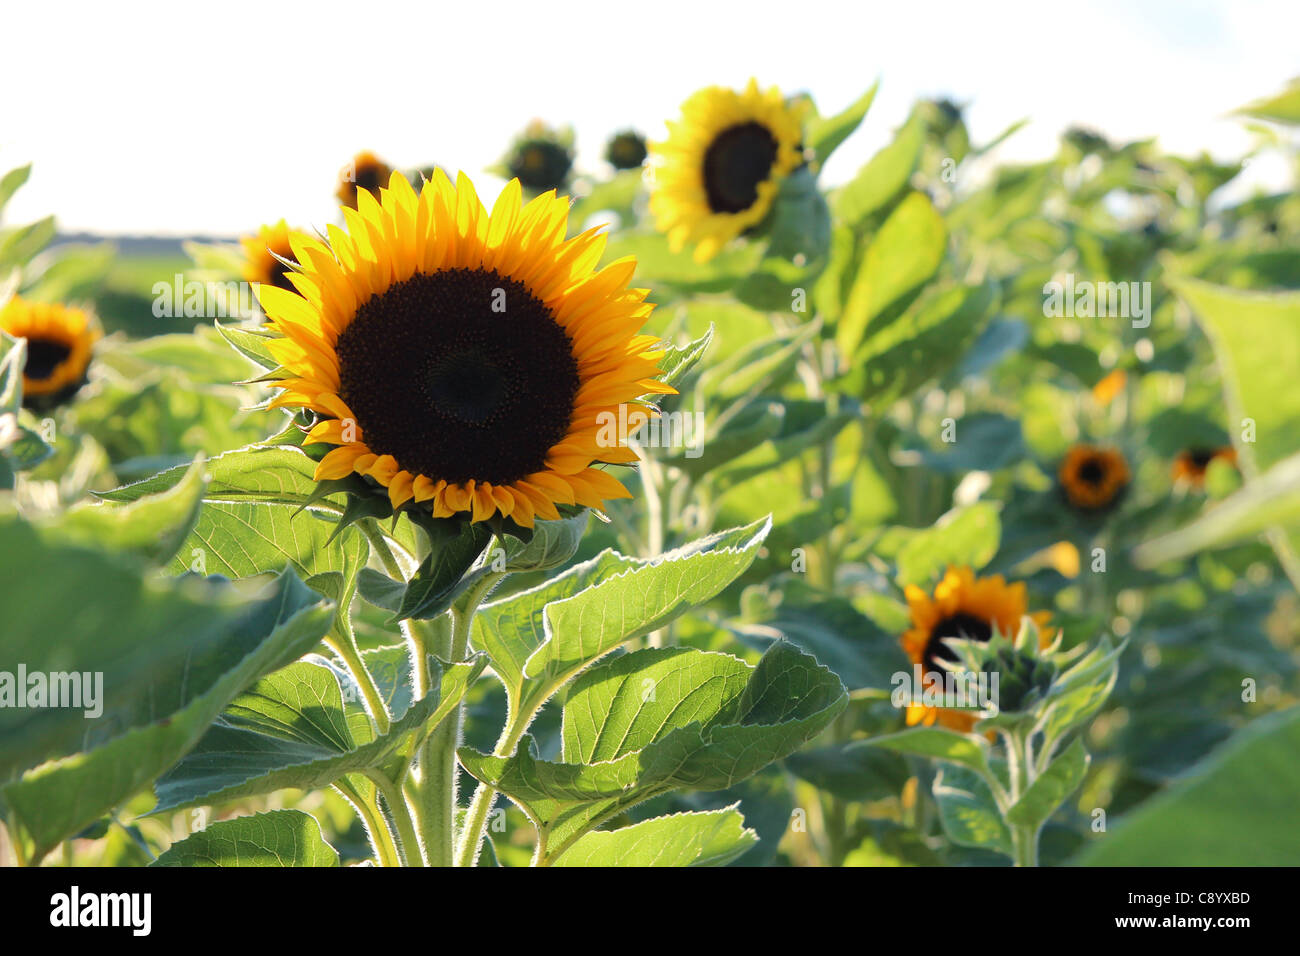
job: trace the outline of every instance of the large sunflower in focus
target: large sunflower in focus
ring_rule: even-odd
[[[245,255],[243,276],[246,281],[270,285],[290,291],[297,291],[287,276],[291,269],[281,260],[292,260],[294,255],[291,245],[291,236],[303,234],[291,229],[283,219],[274,225],[261,227],[256,235],[240,239]]]
[[[15,296],[0,311],[0,328],[12,336],[26,340],[26,355],[23,373],[23,393],[25,402],[32,404],[56,403],[70,396],[84,382],[94,343],[100,335],[85,311],[57,304],[31,302]]]
[[[1026,585],[1020,581],[1009,585],[1001,575],[977,579],[970,567],[950,567],[931,595],[916,585],[909,585],[905,591],[913,625],[902,636],[902,646],[912,663],[922,665],[923,680],[941,680],[944,672],[940,661],[957,662],[958,656],[944,641],[949,638],[961,638],[982,642],[990,641],[995,632],[1015,636],[1027,611]],[[962,732],[969,732],[980,717],[972,711],[932,707],[917,703],[906,706],[906,725],[940,725]],[[1040,632],[1040,645],[1045,648],[1051,644],[1054,632],[1044,627]],[[1038,612],[1029,616],[1041,626],[1049,617],[1048,612]]]
[[[1058,470],[1058,477],[1062,491],[1071,505],[1084,512],[1099,513],[1114,506],[1131,481],[1131,474],[1126,460],[1118,450],[1078,443],[1069,449]]]
[[[316,468],[316,480],[341,479],[356,473],[386,489],[393,508],[413,504],[441,518],[464,514],[474,523],[501,515],[524,527],[559,516],[557,505],[603,506],[604,500],[629,496],[623,485],[596,464],[634,462],[634,451],[601,441],[603,421],[649,394],[675,391],[657,380],[656,337],[638,333],[654,306],[644,302],[648,290],[628,288],[636,260],[624,257],[596,271],[606,238],[595,228],[566,241],[568,201],[549,192],[523,205],[520,183],[511,180],[488,214],[463,173],[454,185],[437,169],[418,195],[399,172],[377,196],[361,191],[357,210],[344,209],[347,230],[329,226],[327,243],[300,235],[291,241],[300,270],[289,277],[301,295],[262,285],[260,297],[273,329],[284,335],[267,345],[283,368],[274,405],[312,409],[319,417],[306,440],[334,445]]]
[[[654,190],[649,203],[658,229],[666,234],[672,251],[680,251],[688,242],[695,245],[694,258],[702,263],[713,257],[724,244],[760,222],[769,212],[782,180],[803,162],[801,143],[804,103],[788,104],[776,87],[763,92],[752,79],[743,93],[715,86],[695,92],[683,105],[681,120],[668,123],[669,139],[650,148],[655,166]]]

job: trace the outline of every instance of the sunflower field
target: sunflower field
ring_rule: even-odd
[[[1300,198],[1300,84],[1261,97],[1235,114],[1255,145],[1236,161],[1166,154],[1155,140],[1120,142],[1074,127],[1043,162],[1001,164],[992,152],[1019,129],[973,143],[958,103],[924,99],[854,176],[823,182],[825,161],[872,118],[873,87],[847,106],[756,82],[700,88],[655,132],[606,129],[603,163],[579,167],[573,131],[539,121],[501,140],[500,187],[438,165],[396,169],[373,151],[342,158],[333,222],[289,223],[273,208],[237,242],[186,242],[183,256],[134,256],[103,244],[56,242],[54,221],[0,222],[0,863],[12,866],[1195,866],[1300,864]],[[1225,204],[1219,191],[1265,155],[1289,164],[1292,188]],[[25,166],[0,177],[0,210],[30,175]]]

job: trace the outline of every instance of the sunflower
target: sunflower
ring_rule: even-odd
[[[1172,470],[1172,477],[1177,482],[1184,482],[1195,488],[1204,488],[1206,475],[1212,462],[1218,459],[1234,466],[1238,458],[1235,449],[1229,446],[1215,448],[1197,447],[1184,450],[1175,459]]]
[[[359,191],[376,192],[389,178],[392,172],[391,167],[369,150],[357,154],[350,163],[341,170],[336,196],[344,207],[355,209],[357,205],[357,195]]]
[[[950,638],[962,638],[983,642],[990,641],[995,631],[1004,635],[1015,635],[1028,609],[1025,583],[1007,584],[1001,574],[977,579],[970,567],[950,567],[935,588],[932,596],[916,585],[909,585],[905,591],[913,625],[902,636],[902,647],[914,665],[921,665],[925,681],[941,680],[944,670],[939,661],[957,662],[958,656],[943,640]],[[979,718],[974,712],[913,703],[906,706],[907,725],[939,725],[968,733]],[[1044,627],[1040,632],[1040,645],[1045,648],[1051,644],[1053,632]],[[1039,612],[1029,616],[1041,626],[1049,617],[1048,612]]]
[[[644,137],[634,130],[625,130],[614,135],[607,144],[605,155],[607,161],[617,170],[638,169],[644,162],[647,156],[647,145]]]
[[[806,102],[787,104],[776,87],[762,93],[753,79],[743,92],[713,86],[696,92],[683,104],[681,121],[668,123],[669,139],[651,146],[655,167],[655,184],[649,205],[658,229],[666,234],[673,252],[679,251],[689,242],[695,244],[694,258],[701,263],[713,257],[725,243],[762,221],[772,206],[782,179],[803,163],[802,117]]]
[[[1118,450],[1080,444],[1069,449],[1058,470],[1060,486],[1069,504],[1083,511],[1100,512],[1114,505],[1131,480],[1130,470],[1122,454]]]
[[[261,227],[256,235],[240,239],[245,253],[243,276],[247,281],[269,285],[290,291],[296,291],[288,276],[290,269],[282,260],[292,260],[294,255],[291,245],[291,236],[303,234],[290,229],[283,219],[274,225]]]
[[[534,193],[549,190],[558,190],[566,185],[572,168],[573,155],[570,149],[556,137],[542,133],[525,138],[516,144],[506,162],[507,175],[519,180],[523,187]]]
[[[274,406],[310,409],[319,416],[306,441],[336,445],[320,460],[314,475],[319,482],[359,475],[385,489],[392,506],[424,508],[437,519],[461,515],[476,523],[499,515],[529,529],[537,518],[556,519],[558,504],[602,508],[605,500],[630,495],[599,463],[626,464],[636,460],[635,452],[597,436],[620,406],[675,390],[657,380],[656,336],[638,334],[651,311],[646,289],[627,288],[636,260],[625,256],[597,270],[606,238],[597,228],[565,240],[569,202],[548,192],[523,205],[521,183],[512,179],[488,213],[463,173],[454,186],[440,169],[417,193],[399,172],[378,195],[360,192],[358,210],[345,209],[346,230],[330,225],[327,242],[299,235],[291,241],[300,270],[289,277],[301,295],[264,285],[258,290],[273,331],[283,334],[267,345],[282,367]]]
[[[26,340],[26,357],[23,372],[23,399],[30,404],[56,403],[71,396],[84,382],[94,343],[100,334],[86,312],[58,304],[31,302],[15,296],[0,311],[0,328],[12,336]]]

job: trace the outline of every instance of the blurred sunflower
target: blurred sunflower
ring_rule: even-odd
[[[349,164],[343,168],[335,195],[344,207],[355,209],[357,205],[357,194],[359,190],[375,193],[389,178],[392,171],[390,166],[369,150],[357,154]]]
[[[940,661],[957,662],[958,656],[943,641],[948,638],[961,638],[982,642],[990,641],[995,631],[1004,635],[1015,635],[1027,610],[1026,585],[1021,582],[1008,585],[1001,574],[978,579],[970,567],[950,567],[931,595],[916,585],[910,585],[904,590],[911,614],[912,627],[902,636],[902,646],[911,661],[922,666],[925,680],[941,680],[944,672]],[[968,733],[980,717],[972,711],[909,704],[906,710],[906,725],[939,725]],[[1055,632],[1043,626],[1040,632],[1040,645],[1045,648],[1051,644]],[[1047,611],[1028,615],[1042,627],[1051,616]]]
[[[1237,457],[1235,449],[1229,446],[1214,448],[1200,447],[1186,449],[1177,455],[1172,468],[1173,481],[1189,484],[1192,488],[1204,488],[1207,470],[1213,461],[1220,460],[1232,465],[1236,465]]]
[[[1058,470],[1058,477],[1062,491],[1070,504],[1081,511],[1098,512],[1112,507],[1129,484],[1132,477],[1127,463],[1120,451],[1079,443],[1069,449]]]
[[[650,145],[655,165],[655,182],[649,205],[658,229],[666,234],[674,253],[689,243],[695,244],[694,259],[702,263],[713,257],[722,246],[762,220],[770,210],[782,179],[803,163],[802,118],[807,102],[787,103],[776,87],[762,93],[753,79],[743,92],[713,86],[696,92],[683,104],[681,120],[668,123],[669,137],[665,142]]]
[[[26,355],[23,373],[24,404],[45,406],[65,401],[84,383],[94,344],[100,333],[85,311],[58,304],[31,302],[15,296],[0,311],[0,328],[12,336],[26,340]]]
[[[607,160],[615,169],[622,170],[639,168],[644,162],[648,154],[646,140],[634,130],[625,130],[613,136],[608,142],[605,155]]]
[[[273,329],[283,334],[267,345],[284,370],[273,406],[309,408],[319,416],[306,441],[336,445],[320,461],[314,476],[321,481],[360,475],[386,490],[393,509],[408,504],[426,509],[437,519],[465,513],[474,523],[501,515],[529,529],[536,518],[556,519],[558,504],[603,507],[604,500],[630,496],[622,484],[595,464],[633,462],[634,451],[600,441],[601,424],[623,404],[675,390],[657,380],[656,336],[638,334],[654,306],[644,301],[649,290],[626,287],[636,266],[633,257],[618,259],[597,272],[606,237],[596,228],[565,240],[569,203],[549,192],[523,205],[519,181],[508,183],[489,215],[463,173],[454,186],[439,169],[417,194],[400,172],[392,175],[388,188],[359,195],[359,209],[345,209],[346,230],[330,225],[327,244],[311,237],[294,237],[292,245],[303,272],[290,276],[301,295],[262,285],[259,296]]]
[[[504,162],[506,176],[519,180],[522,186],[531,193],[563,189],[567,183],[573,166],[573,153],[570,133],[551,129],[539,121],[533,121],[513,144]]]
[[[271,226],[262,226],[256,236],[243,237],[240,241],[245,253],[243,276],[246,281],[270,285],[292,292],[296,290],[288,278],[289,268],[282,260],[293,260],[294,255],[291,245],[291,238],[295,235],[306,235],[288,227],[284,219]]]

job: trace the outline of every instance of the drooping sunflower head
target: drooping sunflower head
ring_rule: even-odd
[[[958,655],[944,642],[951,637],[986,643],[996,634],[1015,635],[1027,610],[1026,586],[1021,582],[1008,584],[1001,575],[977,578],[970,567],[950,567],[930,594],[916,585],[909,585],[905,592],[911,615],[912,626],[902,636],[902,646],[913,664],[920,664],[927,681],[941,678],[944,670],[941,661],[958,662]],[[970,731],[978,717],[969,711],[910,704],[906,712],[906,724],[940,725],[964,732]],[[1040,646],[1048,647],[1055,633],[1044,627],[1040,632]],[[1047,621],[1048,613],[1040,612],[1029,616],[1041,626]]]
[[[696,92],[683,104],[681,120],[668,122],[669,139],[650,145],[656,175],[649,205],[659,231],[665,233],[674,252],[693,243],[695,260],[702,262],[712,258],[725,244],[764,219],[772,206],[783,178],[803,163],[802,118],[807,101],[788,103],[776,88],[761,92],[753,79],[743,92],[713,86]]]
[[[240,242],[245,252],[245,263],[242,275],[246,281],[274,286],[289,291],[297,291],[287,276],[291,270],[282,260],[293,260],[294,255],[290,240],[295,235],[305,235],[291,229],[283,219],[273,225],[262,226],[256,235],[241,238]]]
[[[1203,488],[1210,465],[1216,460],[1235,465],[1237,458],[1236,450],[1230,446],[1213,448],[1207,447],[1198,447],[1186,449],[1177,455],[1172,468],[1172,476],[1175,481],[1187,484],[1194,488]]]
[[[609,438],[607,423],[623,405],[641,405],[644,396],[675,391],[655,378],[660,356],[654,336],[638,334],[653,307],[644,301],[649,290],[628,287],[636,262],[628,256],[597,270],[606,238],[597,228],[566,240],[568,201],[549,192],[524,204],[517,179],[506,185],[489,215],[463,173],[454,186],[439,169],[417,195],[405,177],[395,173],[386,189],[360,193],[358,210],[345,210],[346,230],[330,225],[326,242],[297,236],[292,244],[301,269],[290,278],[301,295],[264,285],[259,292],[272,329],[283,335],[267,345],[284,370],[274,405],[310,409],[318,417],[306,440],[334,446],[320,461],[315,478],[322,481],[361,476],[368,487],[386,491],[392,507],[423,508],[437,518],[463,516],[474,522],[502,517],[529,529],[537,518],[558,518],[557,504],[601,508],[605,500],[629,496],[623,485],[599,465],[635,462],[635,452]]]
[[[387,183],[392,172],[391,167],[369,150],[358,153],[341,171],[335,195],[344,207],[355,209],[357,205],[357,196],[359,191],[377,192],[379,188]]]
[[[44,406],[60,403],[71,397],[84,383],[94,344],[100,335],[98,329],[85,311],[53,303],[31,302],[16,296],[0,309],[0,328],[12,336],[26,340],[26,354],[23,375],[23,395],[25,404]]]
[[[1086,512],[1101,512],[1113,506],[1130,483],[1131,475],[1126,459],[1118,450],[1083,444],[1079,444],[1070,448],[1059,467],[1058,476],[1061,489],[1067,500],[1073,507]]]
[[[638,169],[644,162],[648,154],[646,141],[644,137],[634,130],[625,130],[614,135],[609,141],[606,147],[606,159],[616,170]]]

